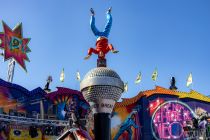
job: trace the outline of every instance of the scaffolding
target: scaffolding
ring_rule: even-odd
[[[39,119],[31,118],[16,116],[7,115],[3,114],[0,114],[0,121],[4,121],[8,122],[12,123],[10,122],[25,124],[30,124],[39,125],[37,126],[42,125],[46,125],[61,126],[69,126],[69,121],[55,120]]]

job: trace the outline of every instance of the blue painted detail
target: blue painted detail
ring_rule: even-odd
[[[135,121],[131,118],[132,114],[132,112],[129,116],[122,124],[119,131],[118,132],[115,137],[114,140],[118,140],[118,139],[126,130],[128,132],[129,140],[133,139],[132,138],[132,133],[133,135],[131,127],[133,126],[135,128],[139,128],[139,126],[135,124]]]
[[[97,29],[95,25],[95,17],[93,16],[91,16],[90,25],[91,25],[91,29],[94,34],[97,38],[100,37],[104,37],[108,38],[111,28],[112,24],[112,17],[110,13],[107,13],[106,19],[107,17],[107,22],[105,26],[105,28],[102,32]]]

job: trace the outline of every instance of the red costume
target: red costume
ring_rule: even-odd
[[[99,37],[97,40],[96,45],[96,49],[92,48],[91,47],[88,51],[88,55],[92,55],[92,53],[97,54],[98,54],[98,57],[102,59],[104,59],[106,54],[110,51],[114,51],[114,49],[112,45],[113,44],[108,44],[108,39],[104,37]]]

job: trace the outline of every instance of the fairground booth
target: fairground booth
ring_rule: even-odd
[[[209,138],[210,130],[208,119],[210,110],[210,98],[199,93],[195,91],[186,92],[182,92],[175,90],[166,89],[162,87],[157,86],[155,89],[139,92],[139,94],[132,98],[128,99],[123,99],[123,101],[116,104],[115,109],[114,115],[112,118],[113,122],[112,131],[112,138],[116,140],[130,139],[131,138],[136,140],[140,139],[145,140],[157,139],[166,140],[182,140],[188,138],[193,138],[197,139],[201,138],[205,139]]]
[[[79,118],[80,123],[85,125],[86,123],[85,119],[89,106],[83,97],[81,93],[75,90],[70,89],[66,88],[58,87],[56,91],[48,93],[39,87],[31,91],[28,90],[21,86],[14,84],[10,83],[0,79],[0,140],[28,140],[32,139],[35,140],[55,140],[64,132],[69,128],[69,124],[72,124],[71,116],[72,113],[74,113],[74,117]]]
[[[94,140],[93,117],[89,105],[84,99],[82,95],[79,91],[67,88],[58,87],[56,91],[47,93],[43,89],[39,87],[31,91],[26,89],[21,86],[7,82],[3,80],[0,80],[0,140],[21,140],[25,139],[30,140],[30,139],[37,140],[54,140],[62,136],[71,137],[75,137],[77,133],[79,135],[88,133],[87,137],[91,136]],[[175,140],[181,140],[194,135],[208,137],[209,131],[206,131],[209,129],[208,120],[204,125],[206,126],[199,126],[199,133],[188,133],[187,126],[196,118],[203,116],[208,116],[210,111],[210,98],[195,91],[185,92],[181,92],[176,90],[172,90],[157,86],[155,89],[139,92],[134,98],[124,99],[120,102],[116,103],[114,110],[111,117],[111,136],[113,140],[151,140],[155,139],[168,140],[174,139]],[[78,124],[76,129],[74,122]],[[199,120],[197,125],[203,121]]]

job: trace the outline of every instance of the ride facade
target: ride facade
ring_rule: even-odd
[[[116,139],[121,140],[126,139],[139,140],[162,139],[166,140],[177,139],[183,140],[189,138],[209,137],[209,120],[203,125],[203,116],[208,116],[210,112],[210,98],[195,91],[185,92],[174,90],[172,90],[157,86],[155,89],[140,92],[134,97],[122,100],[122,102],[117,102],[111,115],[111,139]],[[89,104],[84,99],[83,95],[79,91],[61,87],[57,87],[57,91],[47,93],[40,88],[29,91],[21,86],[7,82],[3,80],[0,80],[0,136],[1,140],[13,139],[14,140],[28,139],[41,140],[53,140],[58,138],[62,133],[68,129],[73,128],[73,121],[71,115],[73,112],[78,120],[79,125],[85,127],[80,127],[79,131],[83,130],[89,134],[94,140],[94,123]],[[198,126],[196,129],[192,128],[193,129],[188,128],[189,124],[194,118],[198,118]],[[37,133],[30,135],[30,131],[34,126]]]
[[[127,139],[138,140],[140,139],[145,140],[151,140],[155,139],[160,140],[183,140],[191,138],[192,139],[200,139],[198,138],[208,139],[210,136],[210,130],[209,132],[210,123],[207,118],[210,118],[210,98],[199,93],[195,91],[185,92],[174,90],[167,89],[156,85],[156,88],[151,90],[143,91],[139,92],[139,94],[132,98],[127,99],[123,99],[122,102],[118,102],[115,107],[113,117],[112,137],[114,140],[117,136],[119,140]],[[131,126],[123,129],[123,125],[131,114],[135,114],[134,116],[135,124],[139,127]],[[189,122],[193,122],[193,118],[198,120],[198,127],[192,127],[188,129],[187,128]],[[205,119],[199,119],[199,117],[204,118],[203,116],[204,114],[206,122],[203,126],[201,121]],[[119,132],[124,132],[119,136]],[[132,133],[130,133],[130,129],[132,129]]]
[[[21,140],[25,139],[30,140],[30,139],[37,140],[54,140],[58,138],[64,131],[71,127],[73,122],[70,116],[73,112],[78,119],[79,123],[85,126],[87,118],[86,114],[88,114],[89,109],[89,105],[84,99],[81,93],[78,91],[66,88],[58,87],[56,91],[48,93],[39,87],[31,91],[28,90],[21,86],[7,82],[1,79],[0,80],[0,140]]]
[[[88,72],[80,84],[80,91],[62,87],[58,87],[56,91],[50,92],[49,87],[50,82],[52,82],[52,78],[48,78],[48,82],[44,90],[39,87],[31,91],[19,85],[0,79],[0,140],[57,140],[63,140],[67,139],[78,140],[89,140],[93,139],[100,140],[155,140],[170,140],[201,139],[210,139],[210,123],[208,121],[210,110],[210,98],[195,91],[185,92],[178,91],[174,83],[169,89],[158,86],[154,89],[140,92],[134,97],[125,99],[123,97],[122,102],[118,102],[124,89],[124,83],[116,72],[106,67],[106,54],[110,51],[114,53],[119,52],[114,49],[112,45],[108,43],[108,37],[112,24],[111,7],[107,12],[107,23],[104,31],[100,32],[95,26],[95,12],[91,8],[91,28],[94,34],[97,38],[96,44],[96,48],[90,48],[85,59],[87,59],[94,53],[98,55],[97,66]],[[26,53],[31,52],[27,45],[30,39],[23,39],[21,32],[21,28],[10,29],[5,25],[8,30],[10,36],[6,33],[0,33],[0,48],[4,48],[4,58],[7,58],[7,53],[12,54],[12,59],[20,63],[23,68],[26,69],[24,61],[28,59]]]

